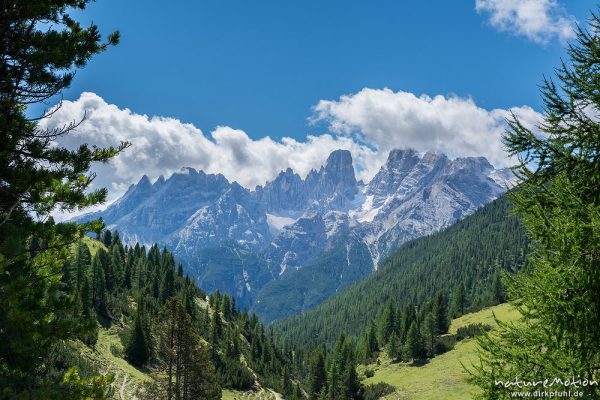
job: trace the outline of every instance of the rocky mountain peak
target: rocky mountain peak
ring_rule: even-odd
[[[371,268],[406,241],[434,232],[449,225],[502,194],[513,179],[510,170],[496,170],[484,157],[465,157],[452,160],[440,152],[420,153],[412,149],[397,149],[390,152],[385,163],[369,183],[357,182],[351,153],[345,149],[332,152],[320,168],[311,170],[304,179],[291,168],[284,169],[270,182],[251,190],[229,181],[221,174],[209,174],[190,168],[183,168],[166,179],[161,176],[153,185],[148,176],[143,176],[136,185],[132,185],[124,196],[105,210],[86,218],[103,217],[109,229],[117,229],[126,241],[148,244],[156,242],[169,247],[186,265],[190,274],[207,285],[233,294],[249,308],[261,299],[270,305],[269,298],[296,288],[295,273],[306,268],[327,269],[332,282],[319,286],[318,297],[306,294],[309,308],[334,293],[337,288],[350,283],[370,272]]]
[[[346,150],[335,150],[327,158],[325,166],[325,170],[330,173],[349,173],[351,172],[354,176],[353,160],[350,151]]]
[[[379,196],[384,196],[396,190],[402,181],[411,171],[420,160],[419,154],[413,149],[400,150],[400,148],[390,151],[386,162],[368,185],[367,194]]]
[[[330,154],[325,164],[317,171],[312,169],[304,180],[290,168],[280,172],[274,180],[257,189],[256,196],[266,203],[268,210],[274,212],[285,210],[300,210],[304,211],[314,209],[324,211],[343,207],[348,201],[353,199],[358,190],[351,154],[346,150],[336,150]]]
[[[152,185],[150,180],[148,176],[145,173],[136,185],[138,188],[147,187],[148,187]]]
[[[452,162],[453,169],[457,170],[462,169],[470,171],[474,173],[479,173],[488,174],[492,172],[494,168],[485,157],[464,157],[462,158],[457,158]]]
[[[389,153],[385,166],[388,168],[409,168],[413,166],[419,160],[419,155],[417,151],[413,149],[392,149]]]
[[[332,152],[328,158],[324,170],[326,178],[327,179],[333,182],[337,189],[340,189],[348,194],[354,195],[357,183],[351,153],[347,150],[337,150]]]

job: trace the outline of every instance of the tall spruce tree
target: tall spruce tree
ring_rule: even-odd
[[[321,394],[327,389],[327,375],[324,357],[321,350],[317,350],[313,358],[310,370],[309,383],[309,395],[311,399],[318,399]]]
[[[157,394],[157,398],[163,398],[167,400],[190,400],[200,398],[208,400],[216,400],[221,398],[221,390],[218,384],[215,368],[211,361],[210,353],[201,342],[199,335],[195,331],[191,319],[177,298],[173,297],[163,307],[154,325],[154,333],[160,369],[164,376],[159,385],[161,390]]]
[[[452,300],[452,313],[451,313],[453,317],[457,317],[465,314],[467,302],[466,295],[466,291],[465,286],[463,281],[456,289],[453,293]]]
[[[502,324],[498,335],[482,337],[479,343],[482,349],[481,364],[475,368],[473,379],[483,390],[482,398],[491,399],[511,398],[514,387],[507,388],[495,382],[516,380],[538,382],[545,379],[597,380],[600,368],[600,181],[600,44],[600,16],[593,14],[587,30],[578,29],[576,42],[568,47],[569,60],[557,70],[557,80],[545,79],[541,88],[544,105],[544,119],[534,131],[515,116],[511,119],[504,141],[510,154],[519,157],[520,163],[517,172],[522,181],[511,197],[534,243],[526,272],[507,282],[509,296],[523,316],[518,324]],[[584,393],[583,398],[600,398],[599,385],[583,385],[576,390]],[[516,390],[523,392],[539,391],[539,386],[524,386]]]
[[[444,294],[440,292],[436,297],[433,306],[433,314],[435,321],[437,332],[437,334],[443,334],[447,333],[450,325],[450,321],[448,317],[448,311],[447,302]]]
[[[127,145],[104,149],[83,145],[74,150],[55,145],[58,138],[71,133],[78,127],[79,121],[54,129],[41,129],[36,122],[39,118],[30,119],[27,114],[27,106],[53,99],[72,83],[76,68],[81,68],[95,55],[118,42],[119,33],[112,33],[104,43],[97,27],[94,23],[85,28],[71,17],[72,11],[85,9],[89,0],[27,1],[8,0],[3,3],[0,24],[0,129],[2,136],[0,143],[0,327],[0,386],[12,390],[14,394],[25,391],[34,392],[38,386],[39,375],[34,371],[43,364],[45,356],[58,339],[70,337],[80,328],[62,318],[73,305],[72,299],[59,295],[59,285],[62,263],[68,254],[69,246],[86,231],[101,228],[98,221],[81,226],[71,223],[56,224],[50,215],[55,210],[69,211],[101,203],[106,199],[106,189],[87,191],[95,175],[89,172],[92,162],[106,162]],[[54,110],[39,117],[47,118]]]
[[[345,362],[345,366],[342,377],[342,392],[339,398],[345,400],[362,400],[363,394],[363,388],[359,380],[358,375],[356,369],[356,363],[352,354],[349,352]]]
[[[432,356],[435,354],[435,341],[438,336],[438,330],[435,319],[432,313],[428,312],[423,321],[423,335],[425,343],[425,346],[429,355]]]
[[[145,322],[142,313],[143,305],[138,303],[138,309],[136,313],[132,330],[128,339],[125,351],[128,360],[129,360],[134,364],[138,366],[143,366],[148,360],[150,356],[150,350],[149,339],[146,334],[146,330],[144,324]]]
[[[397,326],[397,318],[396,309],[391,299],[388,303],[381,316],[380,323],[380,341],[382,345],[386,345],[388,342],[392,334],[398,331]]]
[[[395,361],[399,359],[401,355],[401,343],[399,338],[397,334],[394,332],[390,337],[390,338],[387,345],[387,352],[388,356],[393,360],[391,361]]]
[[[379,348],[377,337],[377,331],[375,323],[372,319],[365,332],[361,345],[360,354],[363,359],[362,361],[366,363],[370,362],[372,360]]]
[[[424,354],[423,349],[423,341],[417,323],[413,322],[407,332],[407,333],[403,349],[403,355],[406,361],[416,360],[422,358]]]

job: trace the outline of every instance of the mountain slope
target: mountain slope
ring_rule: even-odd
[[[477,387],[467,382],[468,374],[464,369],[463,365],[467,367],[473,362],[478,362],[478,356],[476,346],[476,340],[471,338],[458,342],[452,350],[437,356],[423,366],[409,366],[404,363],[391,363],[389,359],[382,354],[378,363],[360,367],[359,371],[363,373],[367,369],[373,372],[373,376],[365,379],[364,384],[372,384],[383,382],[393,386],[396,390],[383,399],[395,400],[399,398],[409,400],[468,400],[478,393]],[[465,315],[452,321],[450,332],[455,333],[458,328],[470,324],[480,323],[495,326],[494,316],[503,322],[513,322],[519,319],[520,313],[505,303],[500,305],[492,307],[473,313]]]
[[[330,250],[323,252],[310,266],[291,271],[280,279],[270,281],[264,286],[256,297],[252,311],[256,312],[266,323],[283,318],[287,315],[305,312],[315,307],[340,290],[372,273],[372,267],[369,250],[365,243],[352,232],[346,234],[340,235],[331,245]]]
[[[147,251],[141,246],[124,246],[117,235],[108,231],[103,234],[102,242],[87,238],[74,245],[72,252],[64,263],[61,279],[64,285],[64,296],[75,298],[73,318],[86,326],[85,334],[79,334],[53,351],[57,354],[49,356],[51,371],[59,371],[67,366],[75,366],[84,378],[112,372],[116,377],[112,384],[115,398],[139,398],[139,394],[146,392],[149,398],[154,398],[167,373],[168,359],[176,354],[180,361],[180,348],[170,347],[182,342],[193,343],[195,357],[184,363],[179,362],[178,373],[191,366],[204,371],[200,379],[208,385],[243,391],[293,389],[293,385],[280,376],[282,369],[290,369],[291,363],[287,356],[277,349],[256,316],[240,311],[231,297],[217,292],[209,295],[196,286],[175,262],[171,253],[153,246]],[[163,337],[163,332],[170,332],[175,336]],[[178,313],[173,317],[169,312],[174,309]]]
[[[528,248],[528,240],[517,217],[509,215],[510,206],[506,197],[501,197],[463,220],[438,233],[411,241],[401,246],[396,253],[387,260],[378,271],[334,296],[311,311],[274,324],[275,335],[288,345],[296,347],[312,346],[323,343],[332,344],[342,331],[355,337],[362,334],[370,320],[380,313],[389,300],[402,307],[409,303],[419,306],[428,300],[438,291],[454,292],[461,283],[466,287],[468,307],[485,306],[488,301],[485,297],[498,275],[498,270],[515,271],[522,265]]]
[[[240,306],[258,311],[267,322],[310,309],[341,289],[371,273],[389,254],[406,241],[435,232],[470,214],[502,194],[511,180],[506,170],[496,170],[483,158],[459,158],[454,160],[435,152],[420,154],[412,150],[393,150],[375,177],[367,184],[357,181],[350,151],[338,150],[331,153],[323,166],[303,178],[290,169],[281,172],[273,181],[249,190],[223,177],[185,168],[166,179],[162,177],[152,184],[146,176],[130,188],[124,196],[105,210],[82,218],[102,217],[110,230],[118,230],[125,243],[160,243],[173,252],[200,286],[210,291],[217,290],[233,295]],[[320,290],[308,283],[318,277]]]

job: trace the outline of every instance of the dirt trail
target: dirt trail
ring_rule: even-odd
[[[125,395],[125,389],[127,381],[128,375],[126,374],[124,374],[124,378],[120,388],[119,391],[119,396],[121,400],[126,400]]]
[[[274,395],[275,400],[284,400],[284,398],[278,393],[271,389],[268,389],[269,392]]]

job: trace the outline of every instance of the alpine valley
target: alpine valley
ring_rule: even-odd
[[[167,178],[161,177],[153,183],[145,176],[128,190],[123,197],[101,212],[85,215],[82,219],[102,217],[110,230],[117,230],[125,243],[158,243],[172,251],[184,264],[188,272],[206,292],[217,290],[231,294],[241,307],[250,308],[268,322],[312,309],[340,290],[368,275],[404,242],[441,230],[502,195],[512,185],[513,173],[507,169],[495,169],[484,157],[450,158],[438,152],[421,153],[409,149],[391,151],[386,162],[369,183],[356,180],[351,153],[345,150],[333,151],[319,170],[313,170],[304,178],[290,169],[281,172],[273,181],[249,190],[219,174],[208,174],[187,167]]]

